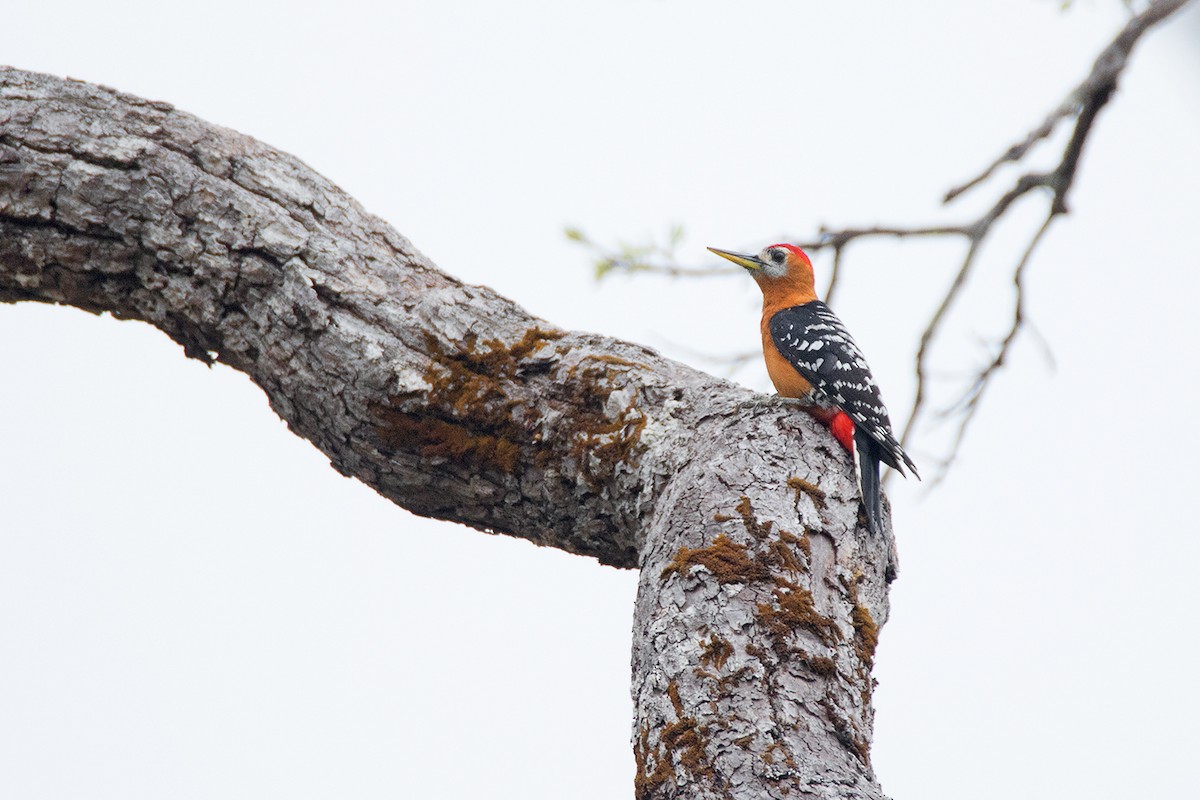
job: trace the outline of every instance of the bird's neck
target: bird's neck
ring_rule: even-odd
[[[786,277],[769,281],[758,281],[763,293],[763,308],[764,316],[768,317],[783,309],[803,305],[818,299],[811,282],[791,279]]]

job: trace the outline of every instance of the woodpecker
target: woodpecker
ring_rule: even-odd
[[[882,505],[880,489],[880,467],[881,461],[905,475],[905,467],[919,479],[918,471],[893,434],[888,413],[862,353],[838,317],[816,295],[812,263],[802,248],[789,244],[773,244],[754,256],[708,247],[711,252],[747,269],[764,293],[761,332],[766,369],[780,396],[801,399],[803,409],[828,426],[835,439],[853,455],[857,443],[860,487],[870,529],[874,532],[882,531]]]

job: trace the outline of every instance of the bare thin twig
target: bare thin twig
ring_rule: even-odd
[[[1074,118],[1074,127],[1056,166],[1047,172],[1026,171],[977,219],[958,225],[899,227],[883,225],[837,229],[822,227],[814,239],[797,243],[811,253],[832,249],[832,264],[825,297],[831,303],[842,275],[845,249],[859,239],[887,237],[899,238],[962,237],[967,248],[955,274],[919,338],[915,356],[916,387],[900,441],[911,451],[911,440],[924,417],[930,402],[931,376],[928,363],[952,308],[969,284],[983,245],[996,225],[1019,199],[1041,188],[1049,191],[1049,203],[1039,227],[1033,232],[1013,270],[1015,293],[1012,321],[1005,335],[996,344],[995,356],[981,369],[975,370],[960,392],[943,406],[941,417],[957,417],[958,427],[949,449],[941,458],[931,485],[939,483],[956,459],[968,429],[989,386],[1007,362],[1014,342],[1026,327],[1024,278],[1026,269],[1056,216],[1068,213],[1067,199],[1075,180],[1083,150],[1100,111],[1112,98],[1135,44],[1149,28],[1180,10],[1193,0],[1155,0],[1133,17],[1096,58],[1089,74],[1046,119],[970,180],[949,190],[942,201],[946,204],[985,184],[1003,164],[1022,162],[1037,143],[1047,139],[1063,122]],[[622,256],[612,256],[578,233],[573,236],[604,255],[597,267],[598,275],[613,271],[648,272],[679,277],[703,277],[736,273],[728,268],[679,267],[667,249],[652,246],[643,249],[624,247]],[[640,256],[629,259],[630,251]],[[639,257],[648,252],[653,258]]]
[[[987,179],[1004,163],[1020,161],[1036,143],[1050,136],[1061,121],[1078,114],[1081,108],[1106,89],[1111,92],[1124,68],[1136,42],[1147,29],[1185,6],[1191,0],[1158,0],[1149,5],[1143,12],[1132,17],[1115,39],[1098,55],[1089,74],[1039,126],[1030,131],[1024,140],[1012,146],[974,178],[948,191],[944,199],[947,203]]]
[[[841,270],[843,247],[835,247],[833,251],[833,255],[830,273],[830,277],[824,295],[828,304],[834,303],[834,297],[839,284],[839,279],[841,274]]]
[[[946,409],[942,415],[959,414],[958,427],[948,454],[939,461],[937,470],[929,484],[930,488],[936,487],[945,477],[958,455],[968,427],[975,417],[985,392],[992,384],[991,378],[1005,363],[1013,344],[1024,325],[1025,294],[1024,275],[1033,253],[1042,240],[1056,215],[1049,213],[1030,241],[1017,265],[1013,278],[1015,293],[1013,317],[1008,331],[1001,341],[991,361],[974,376],[973,382],[956,405]]]
[[[942,236],[951,235],[963,235],[970,232],[962,226],[943,226],[899,227],[875,226],[858,228],[830,229],[822,226],[817,239],[799,243],[802,248],[817,251],[827,248],[841,249],[856,239],[874,237],[890,237],[897,238]]]

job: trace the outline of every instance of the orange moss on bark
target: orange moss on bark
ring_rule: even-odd
[[[878,643],[878,627],[867,609],[856,601],[852,613],[852,621],[855,631],[855,651],[868,667],[872,666],[874,656]]]
[[[383,441],[395,447],[416,449],[423,457],[460,459],[509,473],[515,472],[523,456],[531,455],[538,447],[528,423],[540,417],[538,408],[511,399],[507,386],[531,365],[530,359],[552,342],[566,336],[565,332],[532,327],[512,346],[493,338],[482,342],[470,333],[455,348],[430,336],[425,340],[432,359],[423,376],[429,391],[395,397],[387,404],[377,404],[371,409],[380,421],[377,431]],[[423,395],[419,405],[412,402],[414,395]]]
[[[798,503],[802,494],[810,497],[819,511],[825,509],[826,493],[816,485],[804,479],[797,477],[789,477],[787,481],[787,486],[795,491],[796,502]]]
[[[698,660],[701,665],[710,665],[720,671],[734,652],[732,644],[714,633],[708,641],[700,640],[701,652]]]
[[[770,538],[774,526],[770,521],[762,522],[756,517],[752,504],[748,496],[743,495],[735,507],[735,510],[741,518],[748,533],[756,539],[762,541]]]
[[[643,727],[634,748],[636,770],[635,779],[635,796],[640,800],[652,797],[662,785],[676,777],[672,756],[677,756],[680,768],[685,769],[695,778],[713,778],[714,770],[706,755],[708,729],[699,725],[695,717],[685,714],[677,683],[671,680],[666,689],[678,720],[662,728],[658,743],[652,749],[649,744],[649,730]]]
[[[782,751],[783,761],[789,768],[796,769],[796,764],[792,755],[787,752],[786,746],[782,743],[777,741],[769,745],[761,755],[762,760],[768,764],[774,764],[776,760],[775,753]]]
[[[439,457],[465,460],[479,464],[493,466],[506,473],[512,473],[518,465],[520,454],[520,445],[509,439],[484,433],[477,433],[468,427],[442,419],[401,412],[384,407],[375,410],[385,427],[389,441],[414,444],[422,457],[429,458]]]
[[[579,412],[580,425],[572,440],[571,451],[578,463],[584,479],[595,487],[612,476],[619,464],[630,461],[633,457],[648,420],[632,401],[613,417],[609,417],[608,404],[612,394],[614,381],[619,371],[616,367],[637,366],[631,362],[612,356],[594,356],[568,370],[567,378],[562,389],[571,396]]]
[[[384,443],[400,449],[415,449],[422,457],[460,459],[512,475],[523,465],[544,469],[563,453],[544,446],[540,423],[546,405],[557,401],[572,409],[576,426],[566,452],[578,462],[580,472],[588,483],[596,487],[612,476],[620,464],[633,461],[647,420],[632,400],[613,417],[607,403],[618,384],[619,370],[639,365],[614,356],[598,355],[568,369],[568,380],[555,383],[547,394],[536,396],[515,389],[532,374],[548,369],[565,354],[552,346],[567,333],[535,326],[527,329],[519,340],[509,345],[497,339],[482,340],[470,333],[459,342],[450,343],[427,337],[430,364],[422,376],[429,389],[399,395],[371,409],[379,421],[377,432]]]
[[[816,610],[811,591],[795,583],[779,579],[773,592],[776,603],[760,603],[757,607],[759,619],[775,641],[777,653],[781,648],[787,649],[786,639],[796,631],[808,630],[826,644],[835,645],[843,639],[834,619],[821,614]]]
[[[649,745],[649,728],[642,728],[634,747],[634,753],[636,770],[634,782],[635,786],[635,799],[640,800],[647,800],[653,796],[661,786],[673,777],[672,766],[669,758],[662,758],[660,744],[651,749]]]
[[[694,566],[701,566],[710,572],[719,583],[752,583],[770,578],[770,573],[766,566],[751,557],[750,552],[746,546],[733,541],[723,534],[719,534],[709,547],[696,549],[681,547],[669,565],[662,570],[660,576],[664,581],[674,574],[687,575]]]

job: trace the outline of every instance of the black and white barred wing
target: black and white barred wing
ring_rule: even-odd
[[[916,475],[916,469],[893,435],[889,416],[862,352],[837,316],[821,300],[779,311],[770,319],[769,328],[775,347],[803,377],[811,383],[819,394],[818,400],[834,405],[847,413],[859,428],[883,447],[883,461],[902,472],[901,461]]]

